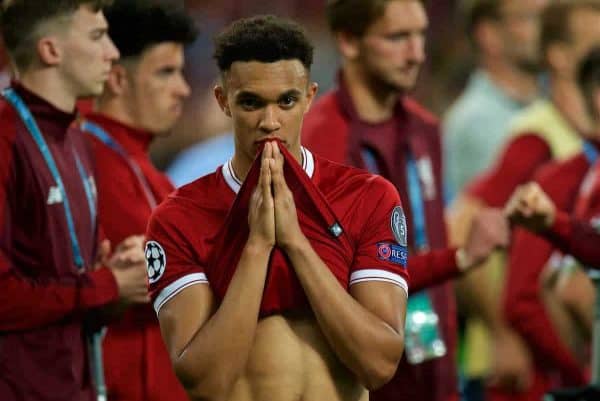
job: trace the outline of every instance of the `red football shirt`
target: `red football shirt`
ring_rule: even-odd
[[[229,162],[215,172],[181,188],[153,212],[147,233],[151,296],[156,312],[177,293],[191,285],[210,283],[214,281],[222,282],[222,271],[216,271],[211,265],[212,253],[227,215],[242,184]],[[396,244],[396,237],[392,229],[392,215],[401,205],[397,191],[388,181],[359,170],[347,167],[313,156],[311,152],[303,148],[303,169],[324,196],[354,247],[351,263],[346,265],[345,271],[333,271],[337,278],[345,288],[357,283],[367,281],[383,281],[393,283],[408,291],[408,275],[405,265],[401,260],[388,257],[382,246]],[[291,282],[269,281],[265,289],[265,297],[271,300],[269,305],[262,304],[261,309],[274,313],[289,309],[308,308],[304,298],[296,298],[293,304],[278,304],[277,297],[270,296],[270,291],[277,292],[280,286],[294,286]],[[328,258],[345,258],[349,256],[332,251],[320,256],[327,262]],[[304,221],[300,218],[301,227]],[[310,234],[306,234],[311,241]]]

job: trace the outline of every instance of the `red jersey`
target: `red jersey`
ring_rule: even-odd
[[[565,160],[575,155],[581,148],[581,140],[577,132],[562,113],[550,100],[540,99],[529,106],[516,116],[512,124],[513,138],[508,142],[500,156],[492,167],[482,174],[474,179],[467,188],[467,193],[493,207],[503,207],[518,185],[523,184],[531,180],[538,167],[551,160]]]
[[[157,313],[163,305],[183,289],[196,284],[209,283],[218,299],[224,294],[237,263],[223,265],[220,260],[244,245],[234,240],[229,250],[218,252],[217,245],[223,238],[229,238],[231,230],[247,231],[247,214],[236,222],[228,219],[238,191],[244,191],[242,183],[236,176],[230,161],[215,172],[181,188],[167,199],[153,214],[147,233],[147,253],[149,268],[151,296]],[[300,198],[293,188],[301,228],[319,255],[330,268],[343,287],[347,288],[356,283],[367,281],[383,281],[393,283],[408,291],[408,274],[406,270],[406,253],[399,255],[396,236],[399,230],[394,231],[392,217],[402,212],[399,197],[393,186],[381,178],[313,156],[311,152],[303,148],[303,170],[314,187],[322,194],[327,205],[335,215],[345,237],[351,245],[350,253],[341,245],[336,244],[339,236],[330,235],[330,242],[318,233],[313,219],[308,216],[310,203]],[[261,307],[261,315],[280,313],[287,310],[309,308],[297,278],[286,265],[274,265],[271,261]]]
[[[153,205],[162,201],[174,188],[166,176],[157,170],[151,162],[148,153],[152,135],[146,132],[132,128],[100,114],[89,114],[85,119],[104,130],[124,153],[123,155],[90,133],[85,134],[92,145],[98,190],[98,217],[111,244],[115,246],[131,235],[144,235]],[[130,401],[189,400],[175,375],[161,335],[157,319],[150,305],[130,307],[121,319],[110,324],[103,342],[104,366],[108,397],[112,401],[125,400]],[[137,176],[137,167],[142,177]]]
[[[600,265],[600,247],[597,246],[600,242],[600,211],[585,218],[571,215],[558,209],[553,226],[544,233],[544,236],[550,240],[554,246],[560,249],[563,253],[571,255],[579,260],[583,264],[596,268]],[[598,205],[593,205],[594,211]]]
[[[545,309],[544,303],[540,297],[539,278],[556,250],[552,243],[523,229],[516,229],[509,261],[508,279],[504,299],[504,313],[511,324],[523,337],[533,353],[536,368],[545,378],[545,390],[554,385],[579,385],[585,382],[583,369],[574,358],[567,347],[556,333]],[[584,178],[589,169],[589,164],[584,155],[580,155],[561,163],[552,163],[540,169],[534,178],[554,202],[558,209],[570,213],[574,210],[575,202]],[[600,203],[596,202],[595,206],[589,212],[589,218],[600,214]],[[561,380],[557,383],[550,379],[559,372]],[[537,396],[542,394],[532,394],[532,397]]]
[[[374,152],[376,168],[381,175],[392,182],[404,200],[409,199],[406,172],[409,152],[415,159],[423,190],[425,223],[430,251],[410,254],[409,267],[411,274],[411,291],[427,288],[435,310],[439,316],[441,335],[446,344],[448,352],[445,356],[417,365],[410,365],[403,357],[394,379],[380,390],[371,394],[371,399],[377,401],[423,400],[432,401],[444,401],[457,399],[458,380],[456,374],[455,350],[456,346],[456,312],[453,286],[446,280],[459,275],[455,256],[456,250],[447,248],[446,230],[444,219],[440,134],[437,120],[411,99],[403,98],[396,106],[394,117],[380,125],[362,121],[355,110],[351,97],[341,79],[339,89],[324,95],[313,105],[305,117],[302,135],[303,142],[317,154],[337,162],[367,168],[361,156],[361,149],[368,149]],[[414,229],[411,204],[404,202],[409,230]],[[414,232],[409,232],[409,246],[414,247]]]
[[[93,310],[118,299],[118,290],[112,273],[106,267],[92,272],[98,238],[96,221],[93,212],[95,200],[86,195],[86,186],[93,196],[94,179],[91,173],[92,167],[81,132],[69,128],[76,115],[62,112],[44,100],[18,85],[14,85],[15,91],[29,108],[53,157],[64,185],[83,262],[81,269],[75,263],[65,211],[65,199],[34,140],[14,108],[3,97],[0,101],[0,276],[3,285],[0,295],[0,399],[8,401],[72,400],[77,401],[91,401],[94,393],[90,378],[84,322],[86,318],[94,318]]]

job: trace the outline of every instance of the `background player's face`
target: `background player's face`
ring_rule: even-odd
[[[407,91],[413,88],[416,83],[421,66],[425,60],[425,33],[428,23],[426,12],[420,1],[406,0],[397,0],[387,3],[384,14],[370,26],[359,42],[358,61],[367,80],[376,83],[379,87],[383,86],[395,91]]]
[[[501,4],[500,13],[500,33],[502,36],[504,47],[504,52],[509,61],[518,67],[526,71],[536,72],[540,66],[539,44],[540,28],[540,19],[542,11],[548,4],[548,0],[506,0]]]
[[[174,42],[163,42],[146,49],[139,59],[132,67],[128,68],[127,77],[129,84],[123,94],[126,98],[126,102],[130,107],[129,112],[135,126],[154,134],[161,134],[169,132],[181,115],[184,101],[190,94],[190,89],[183,75],[184,61],[184,50],[182,45]]]
[[[215,94],[223,111],[232,118],[235,136],[236,155],[241,156],[248,161],[253,160],[259,146],[259,142],[267,138],[279,138],[293,155],[300,155],[300,134],[304,115],[307,111],[317,90],[317,84],[309,82],[309,72],[298,59],[265,63],[253,61],[249,62],[234,62],[223,76],[223,86],[215,87]]]
[[[119,53],[107,33],[108,26],[102,11],[95,12],[88,6],[81,6],[72,16],[67,29],[57,35],[57,41],[61,55],[61,60],[58,68],[66,85],[74,96],[78,97],[97,96],[101,94],[111,68],[112,62],[119,58]]]

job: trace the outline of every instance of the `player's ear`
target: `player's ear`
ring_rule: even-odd
[[[37,43],[37,51],[39,59],[44,64],[49,66],[53,66],[59,64],[62,60],[62,56],[63,54],[60,41],[57,37],[53,36],[45,36],[40,39]]]
[[[226,90],[222,84],[217,84],[214,88],[214,94],[219,106],[224,113],[229,117],[231,117],[231,113],[230,108],[228,103],[228,99],[227,95]]]
[[[338,48],[341,54],[344,58],[349,60],[353,60],[357,58],[360,52],[359,43],[359,38],[356,36],[349,33],[340,31],[335,33],[334,37]]]
[[[306,108],[305,113],[310,109],[312,102],[314,99],[318,91],[318,85],[316,82],[312,82],[311,84],[310,82],[307,92],[307,104]]]
[[[129,84],[128,79],[128,75],[125,67],[120,64],[114,64],[112,67],[107,80],[106,85],[107,90],[112,94],[116,96],[122,95],[124,91],[125,91]]]

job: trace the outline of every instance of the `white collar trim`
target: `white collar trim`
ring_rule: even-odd
[[[238,193],[243,183],[238,177],[235,172],[232,165],[232,159],[229,159],[222,167],[222,173],[225,180],[228,185],[234,193]],[[312,179],[315,170],[314,155],[307,149],[301,146],[302,163],[302,167],[306,174]]]

